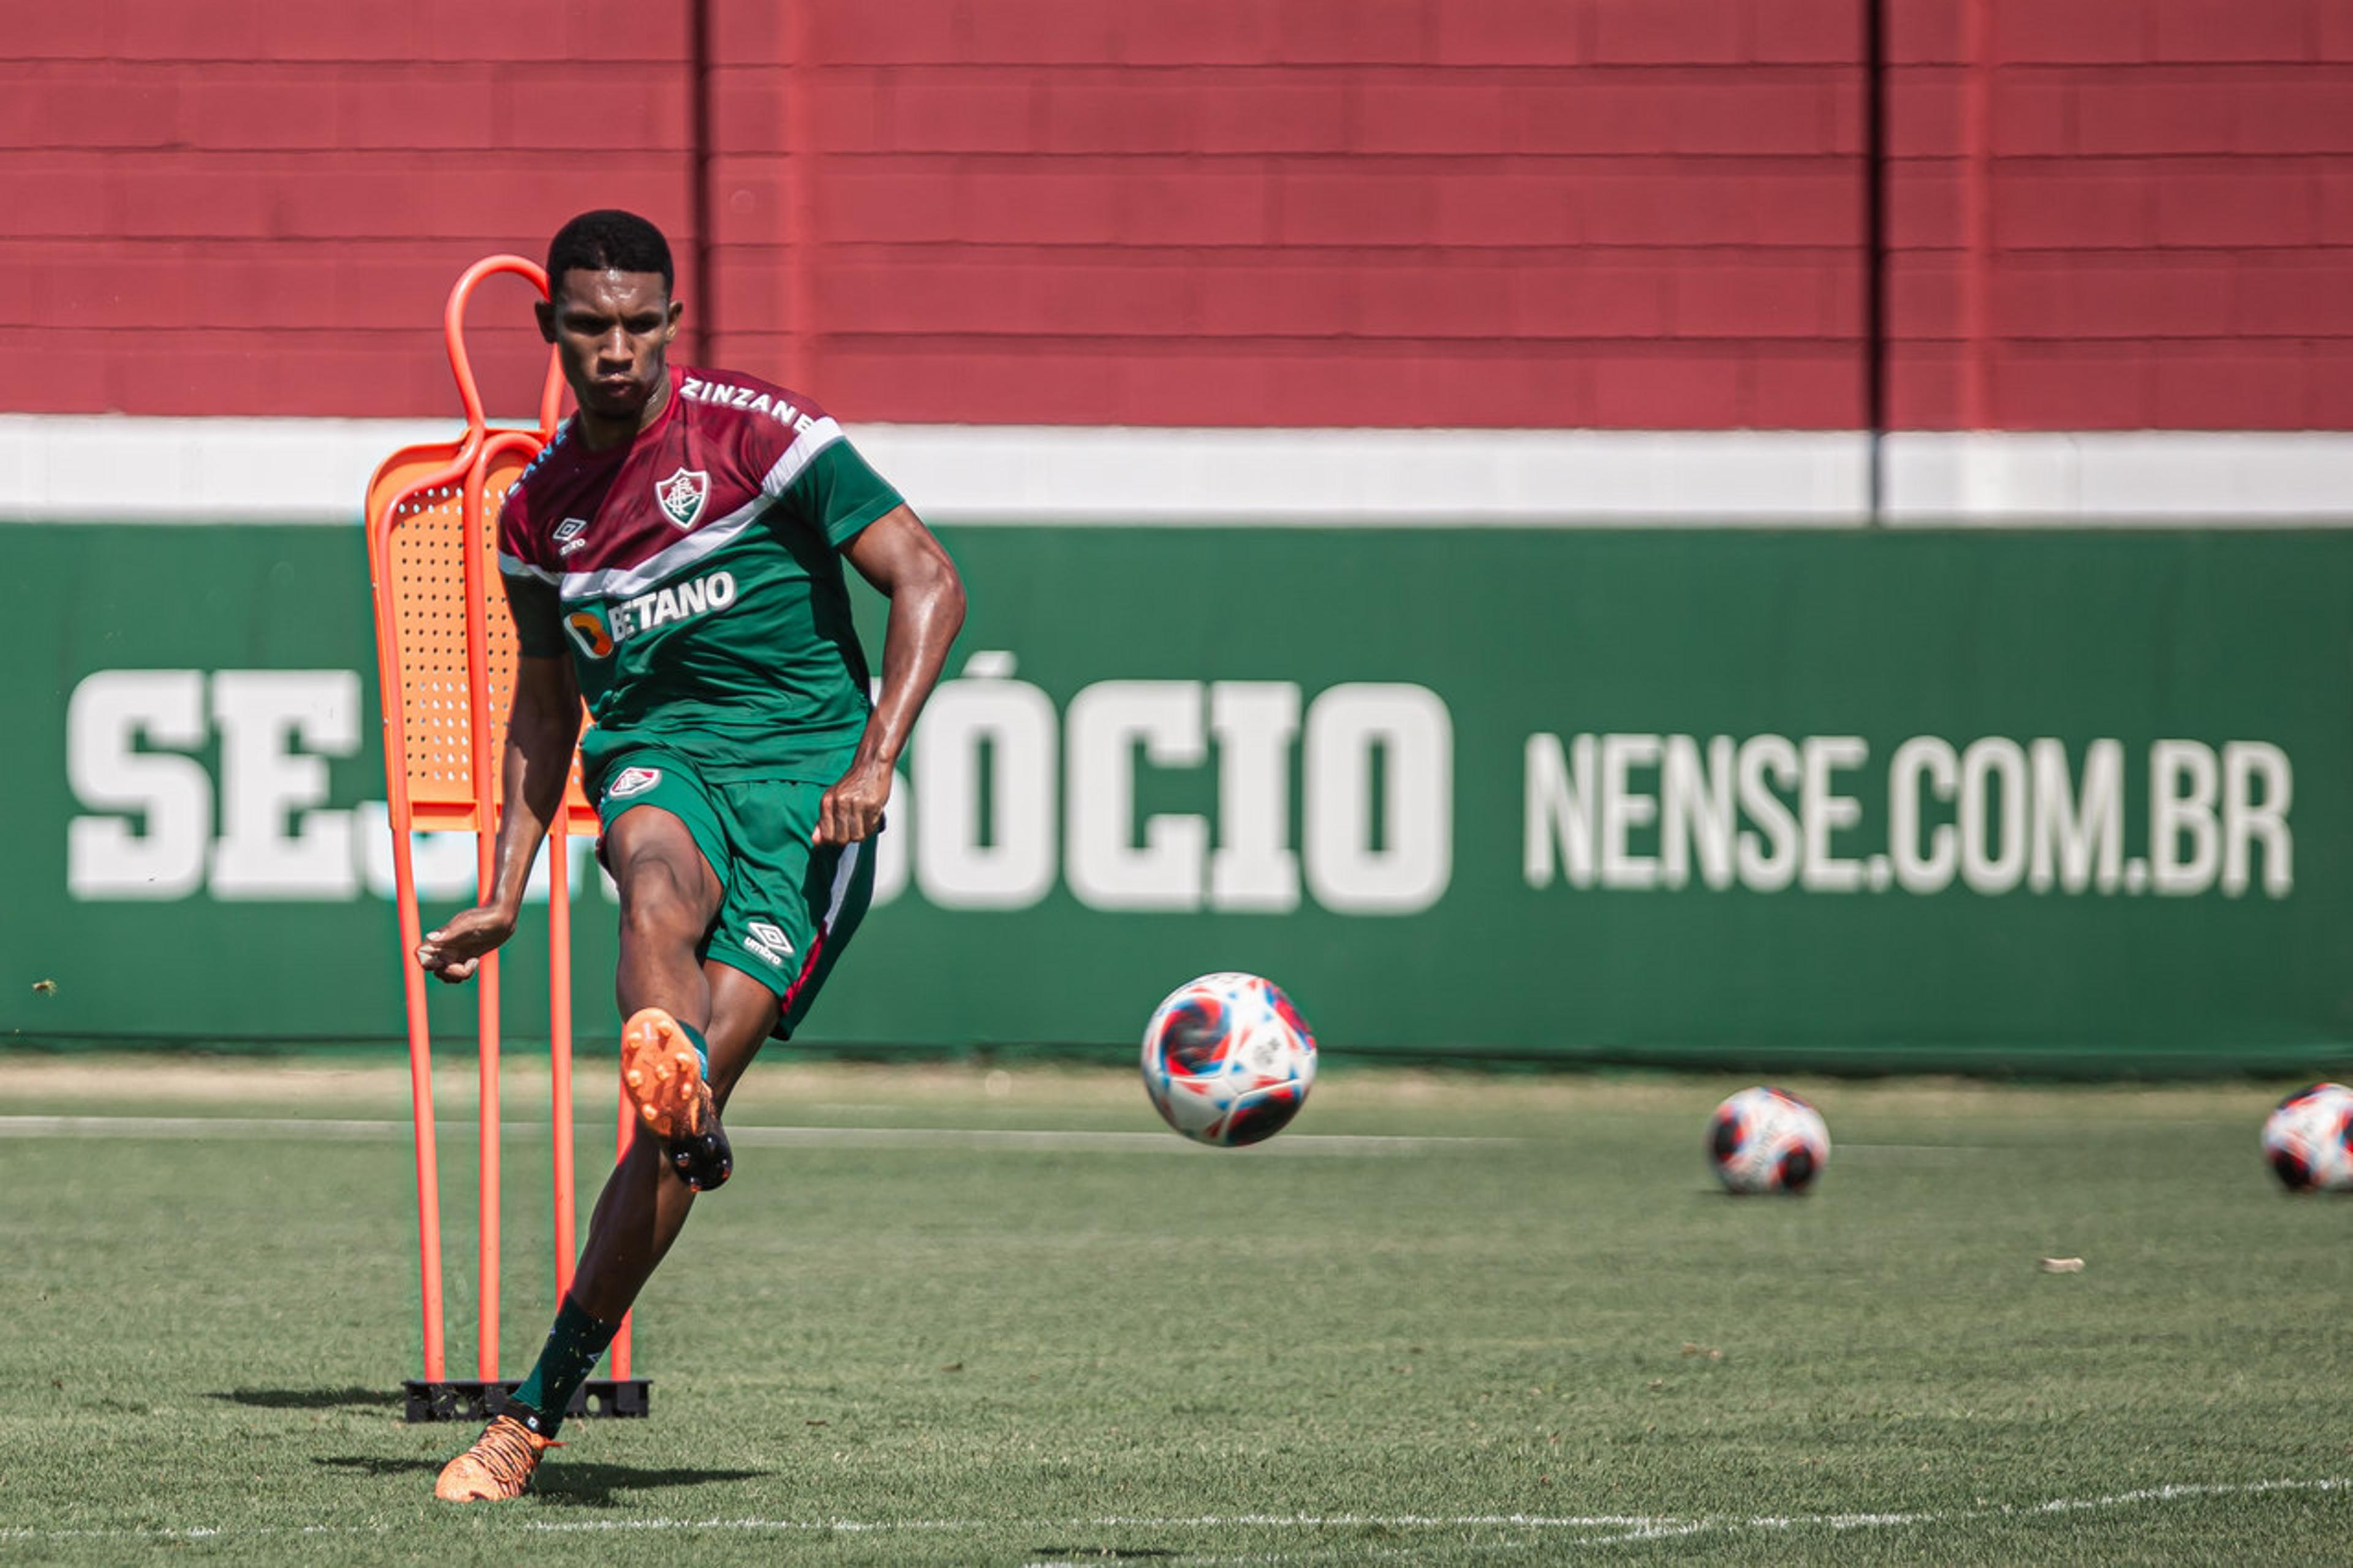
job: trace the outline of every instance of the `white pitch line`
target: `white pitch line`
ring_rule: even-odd
[[[518,1521],[519,1529],[547,1533],[722,1531],[827,1534],[974,1532],[983,1531],[1238,1529],[1518,1529],[1535,1531],[1620,1531],[1562,1543],[1585,1548],[1713,1532],[1781,1531],[1810,1528],[1842,1531],[1946,1523],[1996,1518],[2032,1519],[2073,1512],[2189,1499],[2353,1489],[2353,1478],[2267,1479],[2242,1483],[2175,1483],[2084,1499],[2056,1499],[2035,1504],[2008,1504],[1955,1510],[1831,1513],[1687,1519],[1639,1516],[1493,1514],[1448,1516],[1264,1514],[1180,1516],[1105,1516],[1049,1520],[988,1519],[889,1521],[637,1518],[610,1520]],[[291,1534],[380,1534],[414,1526],[389,1522],[375,1525],[56,1529],[0,1526],[0,1540],[185,1539]]]
[[[752,1126],[729,1126],[733,1142],[753,1147],[947,1148],[1020,1152],[1184,1153],[1207,1152],[1207,1148],[1169,1132],[884,1127]],[[412,1123],[403,1120],[39,1115],[0,1116],[0,1139],[135,1138],[202,1140],[262,1136],[332,1141],[406,1142],[413,1136]],[[1417,1154],[1430,1149],[1509,1145],[1521,1140],[1497,1137],[1294,1133],[1252,1147],[1254,1155],[1343,1156]],[[548,1134],[547,1122],[501,1122],[501,1136],[524,1142]],[[472,1133],[473,1122],[452,1121],[437,1123],[437,1133],[452,1139]]]
[[[2308,1479],[2276,1479],[2244,1483],[2171,1484],[2086,1499],[2060,1499],[2031,1505],[2000,1505],[1958,1510],[1821,1514],[1667,1521],[1612,1536],[1589,1536],[1575,1544],[1590,1547],[1703,1533],[1826,1529],[1833,1531],[1953,1523],[2003,1518],[2021,1519],[2206,1497],[2245,1496],[2281,1491],[2335,1491],[2353,1486],[2345,1477]]]

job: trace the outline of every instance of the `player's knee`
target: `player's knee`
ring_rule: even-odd
[[[628,863],[627,873],[620,880],[622,936],[625,942],[660,942],[682,940],[691,943],[699,934],[699,923],[691,897],[674,867],[659,857],[645,856]]]
[[[675,945],[682,940],[691,942],[691,924],[682,900],[650,898],[628,901],[623,906],[620,921],[622,942],[631,945],[661,944]]]

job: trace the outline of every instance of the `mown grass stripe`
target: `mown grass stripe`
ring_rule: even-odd
[[[728,1134],[734,1143],[759,1147],[952,1148],[1015,1152],[1193,1152],[1207,1149],[1168,1132],[901,1127],[729,1126]],[[406,1141],[412,1136],[412,1123],[396,1119],[0,1115],[0,1138],[132,1138],[206,1140],[260,1136],[339,1141]],[[1498,1137],[1295,1133],[1253,1147],[1253,1153],[1286,1155],[1372,1155],[1417,1153],[1428,1148],[1512,1144],[1520,1140]],[[501,1121],[501,1137],[526,1141],[549,1132],[545,1122]],[[470,1131],[472,1121],[458,1119],[437,1123],[437,1131]]]

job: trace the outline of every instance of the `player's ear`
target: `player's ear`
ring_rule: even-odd
[[[673,300],[669,303],[664,338],[665,346],[673,341],[679,330],[682,318],[682,300]]]
[[[556,341],[554,308],[552,300],[538,300],[533,303],[534,315],[543,341],[552,344]]]

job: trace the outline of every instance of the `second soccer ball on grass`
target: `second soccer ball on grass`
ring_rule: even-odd
[[[2283,1184],[2292,1192],[2353,1190],[2353,1089],[2336,1082],[2320,1082],[2288,1096],[2267,1118],[2261,1136],[2265,1160]]]
[[[1741,1090],[1720,1103],[1710,1123],[1709,1152],[1715,1169],[1726,1188],[1735,1193],[1807,1192],[1827,1163],[1831,1148],[1826,1125],[1820,1114],[1801,1098],[1776,1087],[1758,1086]]]
[[[1258,975],[1229,972],[1203,975],[1179,987],[1162,1002],[1145,1030],[1141,1063],[1145,1085],[1154,1106],[1173,1129],[1188,1138],[1212,1145],[1233,1146],[1260,1142],[1285,1127],[1302,1107],[1314,1079],[1317,1049],[1312,1033],[1282,991]]]

